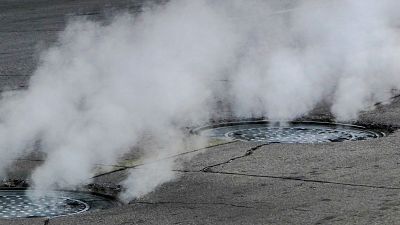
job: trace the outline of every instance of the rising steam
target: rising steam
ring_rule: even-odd
[[[145,159],[150,160],[183,150],[184,127],[207,122],[215,112],[217,99],[228,101],[232,112],[240,117],[264,116],[272,120],[291,120],[306,114],[322,101],[331,103],[331,110],[338,120],[356,119],[359,112],[376,102],[388,100],[392,94],[392,90],[400,88],[400,49],[396,19],[396,0],[371,0],[301,1],[294,6],[295,10],[280,12],[265,1],[247,0],[222,1],[200,0],[193,1],[173,0],[167,3],[146,9],[137,16],[127,13],[117,16],[108,24],[82,19],[71,21],[60,35],[57,44],[42,53],[40,64],[31,79],[29,89],[4,93],[0,103],[0,137],[1,171],[8,167],[11,159],[25,155],[38,148],[47,155],[46,161],[31,174],[35,189],[72,188],[89,182],[96,164],[113,164],[139,144],[142,137],[150,134],[152,141],[164,148],[148,148],[144,154]],[[173,179],[172,162],[154,163],[133,171],[123,183],[127,189],[121,196],[125,201],[146,194],[161,183]],[[228,80],[222,92],[220,80]]]

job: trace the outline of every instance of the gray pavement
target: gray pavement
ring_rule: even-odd
[[[43,218],[12,220],[0,220],[0,224],[60,225],[69,224],[252,224],[400,224],[400,194],[400,132],[396,131],[387,137],[365,141],[321,144],[276,144],[264,145],[236,141],[217,145],[195,151],[187,149],[188,153],[174,157],[181,162],[175,169],[180,176],[175,180],[164,184],[151,193],[128,204],[106,210],[90,212],[72,216],[54,218],[49,220]],[[59,0],[55,1],[43,0],[0,0],[0,87],[14,89],[26,86],[29,78],[37,63],[37,53],[41,46],[48,46],[56,40],[57,32],[63,29],[67,16],[90,16],[96,19],[104,19],[110,11],[127,8],[139,12],[141,1],[115,0],[85,0],[75,1]],[[373,111],[363,112],[358,123],[389,126],[395,128],[400,126],[400,98],[396,98],[392,104],[379,106]],[[41,163],[39,155],[23,159],[19,159],[10,170],[12,178],[24,178],[33,168]],[[98,185],[119,183],[126,175],[129,169],[122,170],[99,177],[95,181]],[[325,119],[330,117],[324,110],[318,110],[308,118],[315,119]],[[125,160],[135,166],[134,156]],[[118,168],[124,168],[125,164]]]

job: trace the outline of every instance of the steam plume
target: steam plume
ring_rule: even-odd
[[[292,6],[297,9],[276,13],[276,7],[264,1],[248,1],[244,0],[224,1],[199,0],[193,1],[173,0],[167,3],[147,9],[139,15],[123,14],[117,16],[108,24],[82,19],[71,21],[60,35],[57,44],[43,52],[40,64],[33,75],[27,90],[4,93],[0,103],[0,148],[2,170],[9,166],[9,160],[27,154],[35,149],[38,144],[47,157],[43,165],[33,172],[32,177],[35,189],[72,188],[87,183],[96,164],[113,164],[130,151],[132,146],[137,146],[144,135],[150,134],[155,143],[163,148],[148,148],[145,153],[146,160],[181,151],[185,137],[182,127],[207,122],[214,113],[215,103],[219,98],[229,102],[234,113],[241,117],[264,116],[272,120],[291,120],[308,113],[321,101],[330,101],[333,114],[340,120],[356,119],[359,112],[375,102],[389,99],[393,89],[400,88],[399,63],[399,41],[396,28],[396,2],[392,0],[377,1],[371,0],[302,1]],[[172,162],[147,165],[134,171],[124,183],[127,189],[122,195],[123,200],[128,200],[143,195],[175,176],[171,171]],[[219,80],[228,80],[227,85],[221,90]]]

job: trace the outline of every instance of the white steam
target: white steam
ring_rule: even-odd
[[[252,29],[247,34],[250,43],[244,52],[237,71],[232,77],[236,111],[239,115],[252,116],[265,116],[274,120],[290,120],[306,114],[321,101],[328,101],[332,103],[332,112],[338,120],[349,120],[357,118],[359,111],[364,109],[376,102],[390,98],[391,90],[400,88],[400,70],[398,62],[400,50],[399,31],[394,25],[396,13],[390,13],[389,9],[399,8],[399,4],[391,0],[379,1],[370,0],[364,1],[342,0],[333,1],[302,1],[298,4],[297,9],[287,13],[272,16],[257,9],[253,10],[250,17],[257,18],[250,20],[246,27]],[[249,18],[244,12],[242,22]]]
[[[263,116],[273,120],[291,120],[306,114],[322,101],[331,102],[332,112],[338,120],[348,120],[357,118],[358,113],[377,101],[384,101],[391,97],[392,90],[400,88],[400,69],[398,63],[400,48],[395,16],[399,7],[394,0],[377,1],[373,0],[299,1],[293,10],[277,14],[275,7],[264,1],[231,0],[225,1],[198,0],[194,1],[173,0],[168,3],[151,8],[138,15],[124,14],[117,16],[108,25],[83,19],[71,21],[60,35],[58,43],[42,54],[41,62],[33,76],[28,90],[5,93],[0,103],[0,137],[1,171],[10,165],[8,160],[30,153],[38,144],[47,157],[43,165],[33,172],[32,177],[35,189],[72,188],[89,182],[96,164],[114,164],[134,146],[139,146],[142,136],[151,134],[152,141],[164,148],[148,148],[144,154],[147,160],[156,159],[183,150],[183,127],[206,122],[215,114],[215,103],[219,98],[230,102],[232,112],[241,117]],[[153,163],[133,171],[123,184],[128,189],[121,195],[125,201],[146,194],[160,184],[174,178],[171,170],[173,163],[169,161],[164,163]],[[227,80],[226,87],[221,88],[220,80]]]

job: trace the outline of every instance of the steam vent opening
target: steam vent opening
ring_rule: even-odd
[[[96,210],[109,208],[116,204],[113,201],[104,197],[82,192],[52,191],[48,193],[46,197],[31,198],[29,194],[30,191],[24,190],[0,190],[0,219],[24,218],[45,217],[54,217],[71,215],[85,212],[91,210]]]
[[[195,130],[195,132],[201,135],[213,138],[222,139],[256,142],[275,143],[323,143],[348,141],[365,140],[385,136],[385,133],[380,131],[368,129],[364,127],[352,125],[317,122],[294,122],[282,124],[277,124],[264,121],[254,121],[250,122],[236,122],[204,127]]]

